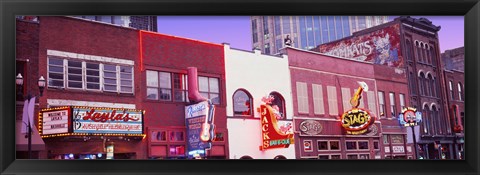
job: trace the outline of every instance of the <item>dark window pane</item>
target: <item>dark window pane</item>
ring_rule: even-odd
[[[94,69],[98,70],[99,68],[99,64],[87,63],[86,64],[86,68],[90,69]]]
[[[112,71],[116,72],[116,66],[114,65],[104,65],[104,70],[108,71]]]
[[[115,85],[104,85],[104,89],[108,91],[116,91],[117,90],[117,86]]]
[[[82,82],[68,82],[68,87],[77,88],[82,88]]]
[[[52,72],[56,72],[63,73],[63,67],[53,66],[49,66],[49,71]]]
[[[352,149],[357,149],[357,147],[356,142],[348,142],[347,140],[346,145],[347,150]]]
[[[132,67],[128,66],[120,66],[120,72],[121,72],[124,73],[122,72],[128,73],[132,73]]]
[[[181,102],[185,101],[185,91],[181,90],[175,90],[174,93],[175,91],[174,96],[174,100],[177,101]]]
[[[109,79],[105,78],[104,81],[105,85],[106,84],[116,85],[116,80],[114,79]]]
[[[330,141],[330,149],[333,150],[339,150],[340,149],[339,146],[339,141]]]
[[[167,101],[171,100],[171,89],[160,89],[160,99],[163,100],[167,100]]]
[[[339,155],[331,155],[331,159],[341,159],[341,156]]]
[[[63,59],[59,59],[49,58],[49,64],[52,65],[56,65],[63,66]]]
[[[49,73],[49,77],[55,79],[59,79],[63,80],[63,74],[53,73]]]
[[[129,93],[133,92],[133,88],[132,87],[128,87],[122,86],[121,88],[121,92],[129,92]]]
[[[132,81],[130,80],[121,80],[121,84],[119,84],[123,86],[127,86],[131,87],[132,85]]]
[[[120,75],[121,80],[122,79],[132,79],[132,74],[122,73]]]
[[[116,73],[106,72],[104,72],[104,77],[111,78],[116,78]]]
[[[87,77],[87,82],[94,82],[98,83],[100,78],[98,77]]]
[[[347,155],[347,159],[358,159],[358,156],[356,155]]]
[[[327,155],[320,155],[319,154],[318,159],[326,160],[329,159],[329,156]]]
[[[82,81],[82,76],[80,75],[68,75],[68,80],[71,81]]]
[[[99,76],[99,71],[97,70],[87,70],[86,73],[87,71],[87,75]]]
[[[328,142],[326,141],[318,141],[318,145],[316,146],[318,146],[318,150],[328,150]]]
[[[62,86],[63,88],[64,84],[63,83],[65,82],[57,80],[49,79],[48,83],[49,81],[49,84],[47,85],[52,86],[57,86],[55,87]]]
[[[68,71],[69,74],[77,74],[81,75],[82,73],[82,69],[73,68],[69,68]]]
[[[369,149],[369,147],[368,142],[367,142],[362,141],[358,142],[359,149]]]
[[[99,84],[91,83],[87,83],[87,89],[99,89],[100,87],[100,85]]]
[[[71,67],[76,67],[81,68],[82,66],[82,62],[72,61],[68,61],[68,66]]]

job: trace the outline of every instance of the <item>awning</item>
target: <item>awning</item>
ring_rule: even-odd
[[[22,125],[23,124],[21,120],[17,120],[16,123],[16,151],[28,151],[28,138],[25,136],[27,136],[26,132],[25,134],[21,133],[21,129]],[[32,151],[36,151],[45,150],[45,144],[39,134],[37,129],[34,127],[32,127],[32,135],[31,144],[32,142],[31,149]]]

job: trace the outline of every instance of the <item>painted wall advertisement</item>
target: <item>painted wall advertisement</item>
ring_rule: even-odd
[[[115,109],[98,108],[82,107],[72,107],[73,118],[73,132],[76,133],[109,134],[143,134],[143,111],[139,110]]]
[[[196,104],[190,105],[185,107],[185,115],[187,131],[187,149],[188,157],[191,158],[199,156],[204,157],[206,150],[211,148],[211,141],[214,136],[212,131],[214,130],[212,123],[213,123],[211,118],[209,122],[208,118],[212,116],[208,113],[213,113],[214,106],[210,107],[208,101],[204,101]]]
[[[347,58],[374,63],[374,64],[387,65],[393,67],[402,67],[403,63],[403,56],[401,55],[400,36],[400,24],[396,24],[362,35],[353,37],[346,39],[333,42],[321,45],[313,50],[330,55]]]

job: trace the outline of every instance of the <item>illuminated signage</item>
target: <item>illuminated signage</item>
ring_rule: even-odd
[[[280,128],[278,127],[278,123],[273,111],[272,107],[270,105],[262,104],[259,109],[261,114],[261,119],[262,141],[262,145],[260,146],[260,150],[263,150],[275,148],[288,148],[290,144],[294,143],[293,133],[287,132],[287,133],[280,131]]]
[[[420,112],[415,108],[408,107],[408,108],[403,109],[401,114],[399,115],[398,119],[400,123],[400,125],[407,127],[410,126],[417,126],[422,120],[422,113]]]
[[[143,134],[143,111],[137,110],[116,109],[96,108],[72,107],[73,121],[73,132],[76,133],[105,134],[107,133],[124,134]]]
[[[197,154],[202,157],[205,156],[205,150],[211,148],[211,143],[215,136],[215,126],[213,123],[213,117],[215,109],[214,105],[209,103],[209,101],[204,101],[199,103],[191,105],[185,107],[185,118],[187,130],[187,147],[188,157],[191,158],[195,157]]]
[[[359,108],[354,108],[344,113],[341,118],[342,125],[346,130],[348,134],[362,134],[366,132],[368,128],[373,122],[374,121],[369,112],[363,109]]]
[[[309,135],[316,135],[322,132],[323,127],[320,122],[313,120],[305,120],[301,122],[299,128],[302,133]]]
[[[400,45],[400,24],[395,24],[366,34],[353,37],[320,45],[319,47],[313,50],[330,55],[374,63],[375,64],[386,65],[394,67],[398,67],[402,66],[403,62],[403,58],[401,54]]]
[[[67,109],[58,110],[46,111],[40,114],[43,116],[40,118],[41,128],[41,133],[42,135],[51,134],[68,133],[69,125],[70,108],[65,108]]]

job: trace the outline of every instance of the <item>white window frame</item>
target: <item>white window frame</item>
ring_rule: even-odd
[[[463,101],[462,94],[462,86],[460,82],[458,84],[457,82],[458,92],[458,97],[459,101]]]
[[[58,57],[50,56],[48,56],[47,58],[47,83],[48,88],[65,88],[66,84],[65,76],[66,72],[66,68],[65,70],[66,64],[66,59]],[[55,57],[52,59],[57,59],[62,61],[62,66],[61,64],[62,69],[62,73],[63,79],[62,78],[63,85],[61,86],[51,86],[48,82],[51,78],[50,77],[50,61],[51,57]],[[59,67],[60,66],[54,65],[52,66],[57,67]],[[57,81],[60,79],[52,79]]]
[[[80,60],[77,60],[67,59],[66,63],[66,67],[65,71],[66,71],[64,76],[66,76],[66,85],[67,89],[71,89],[84,90],[85,88],[84,83],[85,85],[85,72],[84,68],[85,62]],[[81,70],[81,75],[80,73],[81,79],[81,83],[82,87],[80,88],[75,87],[71,87],[68,85],[70,80],[69,77],[69,68],[68,63],[69,61],[76,62],[80,62],[81,66],[80,68]],[[70,81],[78,82],[79,81],[73,80]],[[74,69],[79,69],[76,67],[74,67]],[[77,74],[72,74],[75,75],[79,75]]]
[[[352,108],[350,102],[351,97],[352,97],[351,93],[350,88],[348,88],[342,87],[341,89],[342,101],[343,107],[343,111],[346,111]]]
[[[356,141],[346,140],[345,143],[345,150],[348,151],[358,151],[359,150],[358,145],[358,141],[354,140]],[[355,149],[348,149],[347,144],[347,142],[354,142],[356,147]]]
[[[370,150],[370,144],[369,140],[361,140],[357,141],[357,149],[362,151],[366,150]],[[360,142],[367,142],[367,147],[369,148],[365,149],[362,149],[358,146],[360,146],[359,143]]]
[[[88,86],[87,77],[88,79],[87,70],[87,65],[86,67],[87,63],[86,62],[84,62],[84,67],[83,67],[85,75],[84,73],[84,75],[85,79],[84,77],[84,89],[90,91],[96,91],[100,92],[102,89],[102,83],[103,79],[102,76],[103,74],[101,68],[101,63],[97,63],[93,62],[88,63],[89,64],[98,64],[99,68],[98,67],[99,75],[98,74],[99,82],[99,89],[89,89]]]
[[[405,109],[406,107],[405,94],[401,93],[399,93],[400,106],[401,110]]]
[[[119,65],[117,65],[117,76],[119,77],[118,82],[118,88],[119,86],[118,92],[121,93],[134,93],[134,83],[133,85],[134,79],[134,68],[133,66]],[[127,86],[122,86],[121,81],[124,80],[129,80],[127,79],[122,79],[121,77],[122,71],[121,73],[121,68],[122,66],[125,67],[130,67],[131,71],[131,73],[126,72],[122,74],[131,74],[131,80],[128,81],[131,81],[130,88],[131,88],[131,92],[126,91],[122,91],[122,87],[129,87]]]
[[[379,112],[380,118],[386,118],[387,114],[385,113],[387,113],[385,103],[385,92],[383,91],[378,91],[378,95],[379,103]],[[382,108],[383,110],[383,116],[382,113]],[[382,106],[383,104],[383,108]]]
[[[373,91],[367,91],[367,95],[368,107],[369,110],[375,113],[377,113],[376,105],[376,101],[375,92]]]
[[[396,114],[397,116],[398,114],[396,103],[395,94],[394,92],[389,92],[389,97],[390,107],[390,111],[392,114],[391,118],[392,116],[392,118],[396,118]]]

